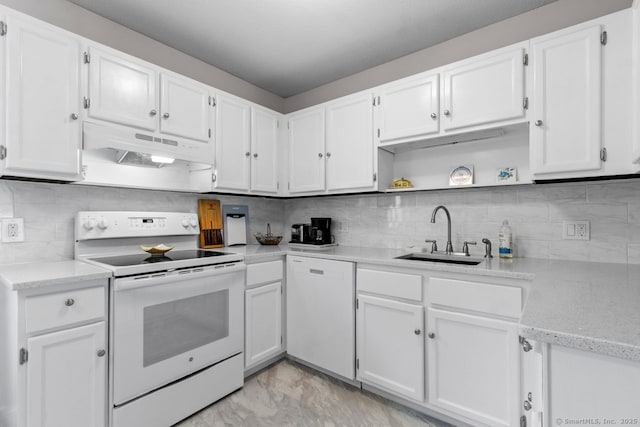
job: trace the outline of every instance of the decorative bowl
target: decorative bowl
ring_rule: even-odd
[[[144,251],[153,255],[161,255],[173,249],[173,248],[174,247],[163,244],[158,244],[160,245],[152,246],[147,246],[141,245],[140,248]]]

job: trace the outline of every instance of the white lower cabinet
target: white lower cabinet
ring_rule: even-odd
[[[297,256],[287,256],[287,351],[289,355],[327,371],[334,373],[350,380],[355,379],[355,356],[354,263]]]
[[[283,278],[284,271],[282,258],[268,261],[247,265],[246,273],[245,310],[245,370],[247,371],[273,359],[284,351],[282,326],[283,322]]]
[[[424,397],[424,339],[423,335],[424,315],[424,306],[400,302],[389,299],[359,294],[357,300],[357,364],[358,380],[393,392],[416,401],[422,401]]]
[[[105,426],[106,368],[105,331],[105,321],[68,329],[31,338],[27,340],[28,360],[26,366],[27,372],[26,425],[30,427],[96,427]]]
[[[491,426],[509,426],[516,425],[519,415],[518,410],[519,384],[519,364],[517,323],[430,308],[428,308],[428,366],[429,402],[438,407]]]

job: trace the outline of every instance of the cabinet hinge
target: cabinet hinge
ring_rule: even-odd
[[[87,52],[84,52],[83,56],[84,58],[84,62],[85,64],[89,64],[91,59],[90,56],[91,55]]]
[[[3,36],[7,34],[7,25],[4,21],[0,21],[0,36]]]
[[[374,173],[373,176],[373,182],[376,182],[377,180],[377,173]]]
[[[212,134],[211,128],[209,128],[208,131],[208,137],[211,138]]]
[[[601,161],[606,162],[607,160],[607,150],[604,146],[600,151],[600,157]]]
[[[524,66],[528,66],[529,64],[529,57],[528,53],[524,53],[523,58],[523,64]]]
[[[213,173],[212,176],[212,182],[214,182],[215,183],[217,179],[217,177],[215,173]]]
[[[529,106],[529,101],[528,97],[525,97],[523,101],[523,108],[526,110],[528,110]]]
[[[524,352],[528,352],[532,350],[533,348],[533,347],[524,337],[520,336],[519,338],[519,342]]]
[[[28,362],[28,352],[25,348],[21,348],[19,352],[19,364],[22,365]]]
[[[0,145],[0,160],[2,160],[6,159],[7,155],[7,149],[5,145]]]
[[[600,39],[600,41],[602,45],[606,45],[608,40],[608,38],[607,31],[602,31]]]
[[[83,103],[84,109],[89,109],[90,107],[90,99],[86,97],[83,98]]]
[[[356,362],[356,369],[359,370],[359,360],[357,357]]]

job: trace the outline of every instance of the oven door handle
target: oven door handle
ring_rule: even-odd
[[[174,283],[182,278],[187,279],[192,279],[225,275],[246,270],[246,264],[241,261],[236,263],[215,265],[213,266],[201,267],[157,273],[151,273],[134,277],[118,278],[114,279],[114,291],[123,291],[152,286]]]

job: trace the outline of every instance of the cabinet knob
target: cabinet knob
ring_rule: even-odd
[[[530,402],[527,400],[525,400],[523,404],[523,408],[527,411],[531,410],[532,406]]]
[[[318,157],[321,158],[323,157],[323,154],[322,153],[318,153]]]
[[[98,351],[97,354],[98,357],[103,357],[106,353],[107,352],[103,349],[102,349]]]
[[[326,155],[327,158],[331,157],[331,153],[329,152],[327,152]]]
[[[171,115],[167,112],[163,114],[163,118],[166,119],[168,119],[170,116]]]
[[[432,119],[436,119],[437,118],[437,114],[435,113],[431,113],[430,116]]]
[[[74,305],[75,301],[73,298],[69,298],[65,300],[65,305],[70,307],[70,306]]]
[[[251,154],[248,150],[246,153],[245,151],[245,156],[248,157],[250,157]]]
[[[444,110],[443,113],[445,116],[449,116],[451,114],[449,110]]]
[[[543,122],[542,120],[537,120],[534,122],[535,126],[542,126]]]
[[[78,115],[76,113],[72,113],[70,116],[70,117],[72,120],[76,120],[78,119]]]
[[[428,336],[430,339],[434,339],[435,337],[435,333],[431,332],[428,334]]]
[[[421,330],[419,329],[415,329],[414,332],[415,335],[419,335],[421,334]]]
[[[149,112],[150,116],[155,116],[157,113],[158,112],[154,109],[153,109]]]
[[[258,158],[258,153],[254,153],[253,156],[254,158]]]

